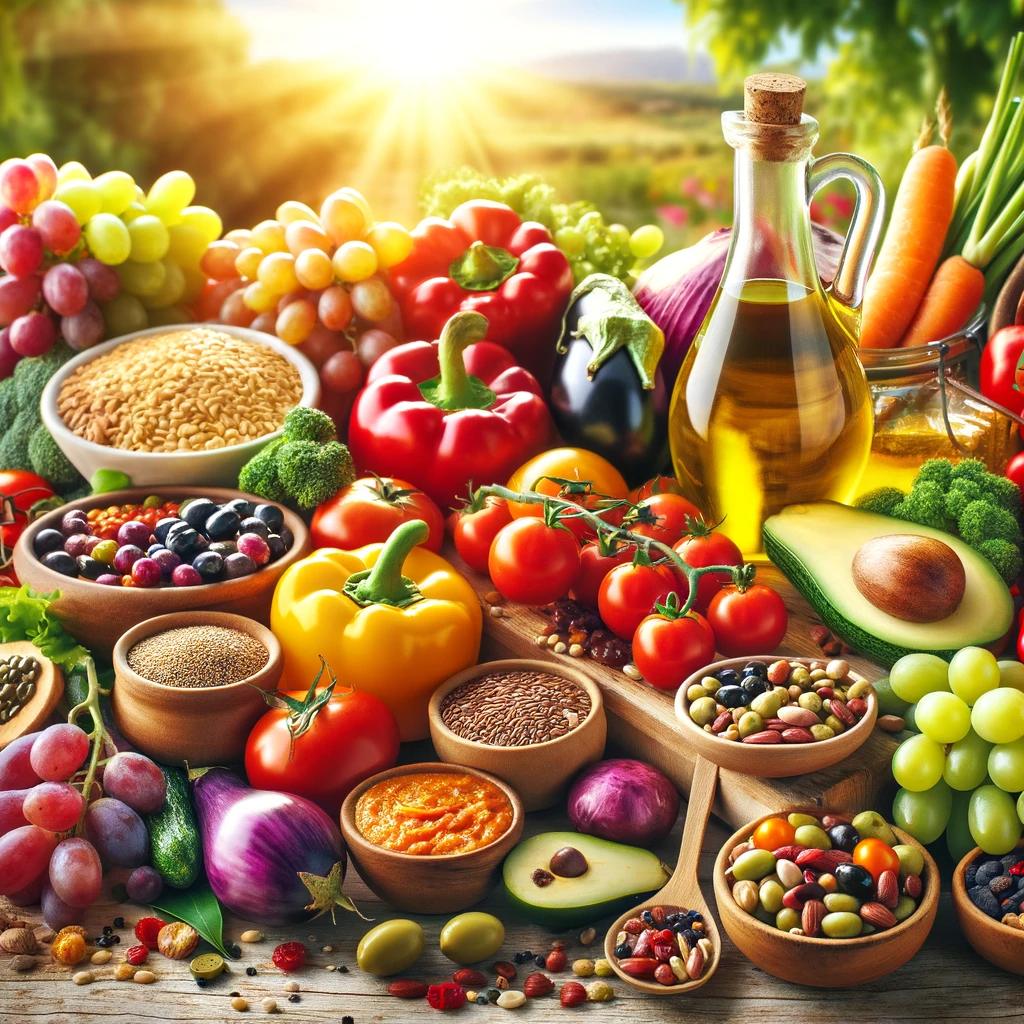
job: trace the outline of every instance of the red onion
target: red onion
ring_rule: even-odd
[[[646,848],[666,837],[675,824],[680,809],[680,798],[672,782],[656,768],[641,761],[629,759],[609,759],[592,766],[576,779],[568,793],[568,817],[577,831],[613,841]]]

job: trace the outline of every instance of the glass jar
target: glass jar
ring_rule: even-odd
[[[1002,473],[1011,457],[1020,449],[1021,418],[988,400],[977,390],[980,358],[984,336],[985,310],[981,306],[961,332],[943,341],[915,348],[859,349],[859,356],[866,372],[874,410],[874,432],[869,460],[858,489],[859,495],[887,485],[908,491],[921,464],[929,458],[945,457],[955,462],[965,458],[980,458],[991,472]]]

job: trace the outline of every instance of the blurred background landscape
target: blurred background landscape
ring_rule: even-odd
[[[953,105],[955,154],[973,150],[991,107],[995,83],[1012,32],[1022,27],[1021,0],[759,0],[500,0],[484,5],[456,0],[223,0],[1,0],[0,5],[0,158],[43,150],[60,162],[79,159],[94,173],[122,167],[144,185],[175,166],[189,170],[198,183],[197,201],[220,211],[226,228],[256,223],[287,197],[313,204],[343,184],[364,192],[378,216],[412,225],[419,216],[417,193],[423,177],[464,165],[498,176],[533,172],[551,183],[563,200],[586,199],[631,228],[653,220],[666,230],[669,250],[689,242],[731,218],[731,154],[721,137],[719,112],[741,106],[743,75],[765,68],[797,71],[810,81],[806,108],[823,126],[817,153],[850,149],[873,161],[894,190],[921,123],[945,84]],[[842,228],[850,208],[850,196],[838,190],[818,198],[816,218]]]

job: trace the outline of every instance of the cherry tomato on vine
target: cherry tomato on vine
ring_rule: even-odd
[[[355,481],[318,507],[312,518],[310,533],[315,548],[334,547],[343,550],[352,550],[368,544],[385,542],[397,526],[407,521],[419,519],[427,523],[430,533],[422,546],[435,553],[440,551],[444,532],[444,520],[439,507],[425,494],[406,481],[396,478],[363,477]]]
[[[512,517],[505,499],[489,496],[485,500],[484,507],[477,512],[454,512],[449,520],[456,549],[462,559],[474,570],[485,575],[488,571],[488,557],[494,538],[503,527],[512,522]]]
[[[700,519],[700,511],[689,501],[680,495],[671,493],[660,493],[651,495],[641,501],[630,515],[627,524],[631,531],[671,546],[675,544],[689,532],[689,524]]]
[[[777,592],[764,585],[754,584],[741,589],[734,585],[727,585],[712,598],[707,611],[707,619],[714,633],[717,650],[728,657],[738,657],[772,652],[782,643],[788,624],[788,614],[785,604]]]
[[[10,550],[28,523],[28,513],[32,505],[38,501],[53,497],[55,493],[45,479],[31,472],[20,470],[0,470],[0,499],[5,503],[10,501],[10,507],[3,507],[0,517],[4,522],[0,529],[0,537],[9,557]],[[13,511],[13,523],[7,522],[10,511]]]
[[[566,529],[549,525],[542,519],[530,516],[514,520],[502,528],[494,538],[488,557],[488,571],[496,590],[507,599],[529,605],[546,605],[566,595],[577,579],[580,571],[580,550],[574,535]]]
[[[561,486],[543,477],[551,477],[579,482],[590,482],[592,494],[625,500],[628,494],[628,488],[621,474],[612,464],[595,453],[575,448],[559,448],[547,451],[529,460],[517,469],[508,482],[509,489],[520,492],[534,490],[539,493],[558,497]],[[542,505],[510,502],[509,506],[513,518],[542,515]]]
[[[602,552],[606,551],[598,541],[591,541],[584,544],[580,552],[580,573],[570,593],[570,597],[582,604],[592,607],[597,607],[600,587],[605,577],[615,567],[632,561],[637,550],[631,545],[621,545],[608,554]]]
[[[899,873],[900,867],[899,858],[894,849],[881,839],[869,837],[858,842],[853,851],[853,862],[866,869],[877,882],[882,873],[887,870]]]
[[[706,620],[695,611],[684,615],[674,614],[674,606],[659,606],[657,612],[644,618],[635,632],[632,643],[633,662],[647,683],[659,690],[674,691],[690,676],[714,660],[715,646],[714,634]]]
[[[1021,491],[1024,492],[1024,452],[1020,452],[1013,457],[1009,462],[1005,471],[1005,476],[1016,484]]]
[[[781,817],[773,817],[763,822],[757,828],[752,837],[755,848],[773,851],[782,847],[794,844],[796,829],[789,821]]]
[[[609,525],[620,526],[630,507],[626,504],[615,504],[619,499],[610,499],[605,496],[592,493],[582,495],[574,494],[561,495],[564,499],[591,511]],[[562,510],[558,516],[560,522],[573,533],[581,544],[596,538],[597,534],[596,529],[584,518],[573,515],[567,510]]]
[[[604,578],[599,588],[598,605],[600,616],[609,629],[622,639],[631,640],[643,619],[652,612],[656,603],[663,602],[670,593],[678,592],[679,581],[675,571],[665,563],[652,565],[642,559],[615,567]]]
[[[701,520],[696,522],[692,534],[675,544],[675,549],[687,564],[695,568],[701,568],[713,565],[732,565],[739,566],[744,564],[742,553],[736,544],[725,535],[707,526]],[[731,582],[732,576],[725,572],[706,574],[700,577],[694,607],[699,611],[706,612],[713,597],[727,584]]]

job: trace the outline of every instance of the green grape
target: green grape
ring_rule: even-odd
[[[936,691],[923,695],[918,704],[915,717],[916,725],[924,735],[940,744],[954,743],[964,738],[971,729],[971,711],[965,701],[955,694],[944,691]]]
[[[88,182],[92,180],[89,172],[84,165],[77,161],[69,161],[62,165],[58,170],[58,184],[62,184],[68,181],[79,180]]]
[[[127,225],[142,216],[148,216],[146,209],[141,203],[133,202],[120,215],[120,217]]]
[[[181,226],[191,228],[199,232],[207,245],[219,238],[223,230],[223,226],[220,216],[213,210],[204,206],[188,206],[182,211],[181,220]]]
[[[603,217],[599,211],[593,210],[584,214],[579,220],[577,226],[580,231],[585,235],[589,237],[600,237],[603,233],[604,227]]]
[[[165,269],[165,277],[162,286],[154,295],[141,297],[141,301],[144,307],[151,310],[161,309],[179,302],[183,297],[187,284],[185,276],[181,268],[169,258],[165,258],[162,263]]]
[[[905,724],[905,728],[909,731],[916,733],[921,733],[916,721],[917,703],[907,704],[903,717]]]
[[[926,693],[949,690],[948,671],[948,664],[936,655],[920,653],[903,656],[891,667],[889,677],[891,689],[902,699],[912,703],[919,701]]]
[[[169,230],[158,217],[147,214],[133,219],[128,225],[128,230],[131,240],[131,260],[141,263],[151,263],[161,260],[167,254],[170,242]]]
[[[128,260],[118,266],[116,270],[124,289],[134,295],[139,297],[156,295],[163,286],[166,275],[164,264],[158,261],[145,263],[132,260]]]
[[[981,739],[972,728],[965,737],[951,745],[946,757],[943,773],[944,781],[956,791],[969,792],[985,782],[988,771],[988,758],[992,745]]]
[[[888,677],[884,677],[873,684],[878,700],[878,715],[892,715],[903,717],[910,704],[895,694],[892,688]]]
[[[624,225],[619,223],[615,223],[608,226],[607,233],[610,242],[615,246],[619,248],[630,245],[631,235],[628,228]]]
[[[1000,686],[1000,670],[997,660],[991,652],[979,647],[967,647],[958,651],[948,665],[948,677],[950,686],[953,692],[970,706],[973,706],[982,694]]]
[[[118,217],[108,213],[99,213],[90,219],[85,228],[86,242],[91,255],[105,264],[113,266],[122,263],[129,258],[132,248],[132,241],[128,228]]]
[[[971,834],[977,844],[986,853],[998,856],[1008,853],[1016,847],[1024,830],[1013,797],[994,785],[986,785],[975,790],[970,799],[968,820]]]
[[[144,204],[148,212],[158,217],[168,227],[180,222],[184,208],[190,204],[195,195],[196,188],[193,179],[184,171],[177,170],[166,173],[154,182],[148,193]]]
[[[192,224],[183,223],[174,225],[168,229],[169,235],[169,242],[168,255],[182,267],[197,268],[209,244],[205,233]]]
[[[207,285],[207,277],[199,268],[183,267],[181,269],[185,282],[185,288],[180,301],[183,305],[190,305],[201,297]]]
[[[895,780],[902,787],[913,792],[921,792],[931,789],[942,778],[945,758],[944,747],[923,735],[915,735],[901,744],[894,753],[892,761],[892,769]]]
[[[575,227],[567,226],[556,230],[553,237],[556,245],[568,256],[577,256],[583,253],[586,241],[582,233]]]
[[[135,201],[136,189],[134,180],[127,172],[115,170],[103,173],[95,178],[93,183],[100,195],[102,204],[102,211],[120,216]]]
[[[989,755],[987,763],[988,774],[994,784],[1006,792],[1018,793],[1024,790],[1024,738],[1013,742],[994,746]]]
[[[126,292],[122,291],[115,299],[108,303],[102,304],[102,311],[108,338],[119,336],[144,329],[148,326],[148,320],[145,308],[141,304],[138,298]]]
[[[982,738],[990,742],[1002,744],[1014,742],[1024,736],[1024,692],[1010,688],[999,688],[982,694],[976,702],[972,710],[971,722],[974,729]]]
[[[975,842],[969,828],[969,815],[970,793],[954,792],[950,817],[946,829],[946,841],[949,852],[955,863],[960,860],[976,846]]]
[[[1022,792],[1018,798],[1016,808],[1019,820],[1024,824],[1024,792]]]
[[[639,259],[646,259],[654,256],[661,248],[664,242],[664,234],[661,228],[656,225],[648,224],[636,229],[632,234],[629,241],[630,249],[633,255]]]
[[[1013,688],[1024,692],[1024,664],[1015,660],[1001,660],[997,662],[1000,672],[999,686]]]
[[[53,198],[65,203],[72,209],[80,225],[85,225],[95,216],[101,212],[102,206],[101,195],[90,180],[71,179],[59,185],[54,194]]]
[[[921,843],[926,844],[933,842],[939,838],[945,830],[949,821],[953,797],[951,789],[940,779],[935,785],[924,791],[916,792],[901,788],[894,799],[892,811],[894,823]]]
[[[162,326],[173,326],[188,323],[195,319],[186,311],[175,304],[166,308],[150,311],[148,315],[149,324],[153,327]]]

